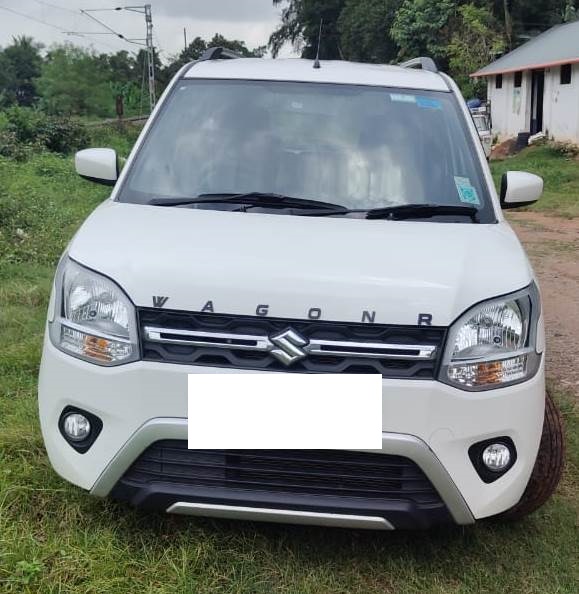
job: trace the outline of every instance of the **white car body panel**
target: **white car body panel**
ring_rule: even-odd
[[[137,306],[151,308],[154,296],[167,296],[166,309],[199,311],[211,300],[216,313],[254,316],[258,305],[268,304],[270,316],[304,320],[311,308],[321,308],[323,321],[360,322],[364,311],[376,312],[375,323],[416,326],[419,314],[431,314],[434,326],[448,326],[472,306],[484,300],[517,291],[536,281],[522,246],[502,214],[487,161],[473,121],[455,83],[447,76],[425,71],[387,66],[324,61],[316,71],[309,60],[213,60],[183,67],[166,90],[135,145],[111,195],[85,222],[68,247],[68,255],[79,263],[113,279]],[[181,78],[276,80],[366,85],[451,92],[457,95],[496,215],[497,224],[463,224],[286,216],[127,204],[114,201],[148,131],[168,95]],[[534,465],[540,441],[544,406],[544,361],[535,376],[524,383],[482,392],[467,392],[434,380],[383,379],[383,453],[403,455],[386,436],[395,435],[418,441],[446,475],[445,503],[455,490],[465,507],[451,510],[458,524],[490,516],[514,506],[522,495]],[[116,479],[134,460],[122,458],[128,450],[138,454],[146,434],[157,439],[178,439],[187,413],[187,373],[250,373],[254,371],[139,361],[116,367],[103,367],[68,356],[53,345],[47,332],[40,371],[39,398],[41,426],[50,461],[60,476],[98,495],[107,495]],[[491,484],[482,483],[466,453],[470,444],[499,435],[510,437],[517,445],[517,463],[503,476]],[[103,419],[102,433],[85,454],[74,451],[56,428],[62,409],[71,405],[91,412]],[[536,352],[544,352],[543,319],[539,319]],[[320,519],[319,523],[340,524],[340,517]],[[49,324],[54,319],[54,293],[48,312]],[[264,510],[267,517],[284,516],[279,510]],[[354,517],[344,517],[342,525],[356,525]],[[440,477],[431,466],[429,478]]]
[[[189,68],[184,75],[185,78],[198,78],[240,80],[267,80],[308,82],[379,86],[444,91],[449,90],[444,80],[435,73],[413,69],[403,69],[399,67],[376,64],[354,63],[339,61],[322,61],[319,69],[312,68],[312,61],[294,58],[284,59],[263,59],[258,61],[250,58],[244,59],[200,62]]]
[[[515,291],[528,285],[533,277],[527,258],[514,233],[507,224],[474,225],[333,218],[300,217],[148,206],[106,202],[88,218],[69,247],[69,256],[85,266],[108,276],[118,282],[136,305],[151,307],[155,295],[168,296],[167,308],[199,312],[210,299],[218,313],[255,315],[258,304],[268,304],[270,316],[304,319],[311,307],[321,308],[324,320],[361,322],[363,311],[376,311],[376,323],[416,324],[420,313],[432,314],[432,325],[447,326],[469,307],[485,299]]]
[[[540,440],[544,405],[544,372],[543,367],[530,382],[481,393],[466,392],[436,381],[383,379],[383,431],[418,437],[426,443],[446,468],[475,518],[487,517],[514,505],[522,494],[533,467]],[[137,362],[115,368],[104,368],[75,359],[59,351],[47,340],[44,348],[39,389],[44,396],[39,404],[44,437],[50,459],[57,472],[66,479],[88,490],[92,488],[115,455],[139,430],[148,420],[161,418],[187,418],[187,373],[257,373],[249,371],[148,362]],[[480,481],[465,451],[470,444],[495,435],[510,436],[518,445],[519,457],[514,468],[494,483],[485,484]],[[58,432],[54,431],[60,412],[68,404],[91,410],[103,420],[103,432],[85,455],[75,452]],[[158,438],[174,438],[173,434],[160,434]]]

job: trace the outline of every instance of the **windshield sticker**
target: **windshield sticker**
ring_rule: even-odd
[[[440,100],[428,97],[416,97],[416,103],[419,107],[427,109],[442,110],[442,103]]]
[[[472,186],[469,178],[459,177],[454,177],[455,182],[459,196],[460,201],[464,203],[476,205],[480,205],[480,201],[476,189]]]
[[[397,94],[391,93],[390,95],[391,101],[395,102],[410,103],[416,103],[416,98],[414,95],[406,94]]]

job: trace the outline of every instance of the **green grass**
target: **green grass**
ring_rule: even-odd
[[[566,158],[553,148],[547,145],[541,145],[527,148],[517,155],[498,161],[491,161],[491,169],[498,188],[500,184],[500,178],[503,173],[509,170],[517,170],[535,173],[544,179],[545,187],[543,195],[535,205],[527,210],[540,211],[550,214],[570,218],[579,217],[579,158]]]
[[[539,512],[518,524],[484,523],[468,528],[448,528],[425,533],[381,533],[199,520],[138,512],[112,502],[95,499],[57,477],[48,463],[39,429],[36,400],[36,382],[48,295],[55,263],[79,223],[108,194],[108,190],[81,180],[72,171],[72,159],[41,154],[22,164],[0,159],[0,459],[0,592],[79,593],[221,593],[370,594],[423,592],[436,593],[576,593],[579,579],[577,533],[579,475],[579,423],[571,394],[556,392],[566,420],[569,445],[567,472],[558,494]],[[131,141],[109,132],[106,141],[126,152]],[[513,168],[524,168],[513,158]]]

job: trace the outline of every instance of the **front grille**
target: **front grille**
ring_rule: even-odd
[[[429,379],[435,375],[446,332],[445,328],[421,326],[405,326],[297,320],[188,312],[142,308],[138,310],[143,360],[214,367],[307,373],[380,373],[383,377]],[[329,341],[351,346],[330,347],[323,343],[316,354],[311,354],[287,366],[266,350],[252,347],[256,338],[267,342],[268,338],[289,329],[293,329],[308,341],[322,343]],[[195,333],[196,344],[187,344],[179,333]],[[374,348],[366,357],[364,345],[383,345],[389,348]],[[155,329],[158,340],[151,340],[151,328]],[[419,356],[428,350],[432,350],[432,356]],[[215,339],[220,335],[228,335],[226,339]]]
[[[438,493],[419,467],[409,459],[392,455],[334,450],[189,450],[185,440],[165,440],[154,443],[138,458],[122,479],[124,484],[139,488],[153,487],[158,484],[188,487],[191,494],[195,494],[195,488],[210,488],[299,495],[328,496],[347,498],[360,498],[385,501],[396,500],[408,501],[420,506],[436,506],[442,503]]]

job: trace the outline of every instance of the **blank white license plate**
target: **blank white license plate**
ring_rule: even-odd
[[[188,447],[192,449],[381,449],[382,425],[382,377],[378,374],[225,373],[211,374],[189,374],[188,379]]]

